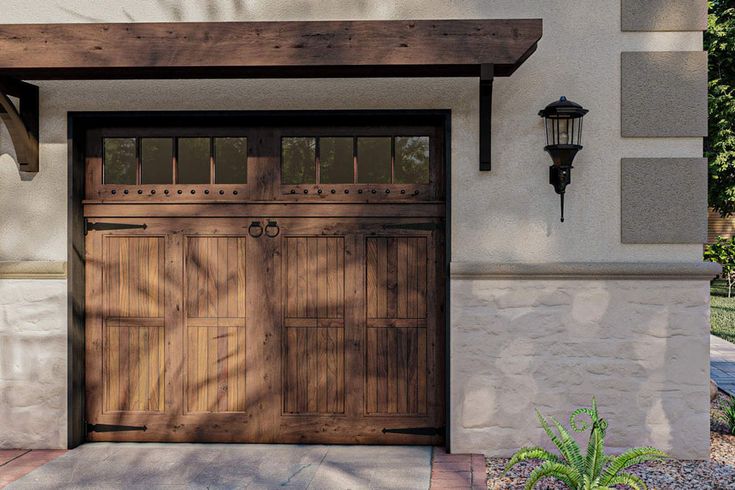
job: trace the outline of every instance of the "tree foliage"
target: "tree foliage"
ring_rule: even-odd
[[[705,147],[705,153],[709,160],[709,205],[726,217],[735,212],[735,4],[730,0],[710,0],[710,12],[707,31],[705,35],[705,46],[709,54],[709,135]]]
[[[722,268],[721,277],[727,281],[728,287],[728,297],[732,297],[732,290],[735,285],[735,238],[725,238],[718,236],[715,242],[705,247],[704,256],[705,260],[720,264]]]

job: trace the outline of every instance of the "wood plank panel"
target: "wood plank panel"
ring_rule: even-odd
[[[188,236],[186,240],[185,265],[185,298],[186,361],[185,396],[187,413],[208,412],[244,412],[246,408],[245,384],[246,380],[246,336],[247,320],[245,316],[246,300],[246,238],[235,236]]]
[[[366,363],[366,413],[372,415],[423,415],[427,413],[426,382],[426,328],[394,328],[367,328]]]
[[[344,412],[344,328],[309,328],[291,327],[286,329],[284,352],[284,413],[305,415],[310,414],[335,414]]]
[[[164,344],[163,289],[164,246],[162,237],[118,236],[107,236],[102,239],[103,309],[103,347],[102,351],[104,412],[147,411],[164,411],[164,360],[160,354]]]
[[[368,237],[367,242],[367,318],[420,319],[426,318],[427,276],[428,259],[427,252],[427,239],[423,237]]]

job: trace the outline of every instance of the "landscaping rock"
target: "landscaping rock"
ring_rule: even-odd
[[[718,390],[718,388],[717,384],[714,380],[710,379],[710,400],[713,401],[717,398]]]

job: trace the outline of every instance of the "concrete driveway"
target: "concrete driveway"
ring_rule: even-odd
[[[367,488],[428,489],[430,485],[432,447],[375,446],[230,445],[222,444],[171,444],[95,443],[83,445],[57,458],[9,485],[8,489],[95,488],[113,489],[118,488],[232,488],[265,489],[282,488],[347,489]]]

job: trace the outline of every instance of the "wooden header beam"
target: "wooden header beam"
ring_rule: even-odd
[[[481,64],[495,65],[495,76],[508,76],[533,52],[542,34],[542,21],[538,19],[512,19],[505,20],[327,21],[164,23],[86,24],[34,24],[0,25],[0,73],[26,79],[218,78],[385,77],[429,77],[456,76],[479,77]]]
[[[47,80],[80,79],[309,78],[384,77],[480,77],[480,170],[489,171],[491,166],[491,123],[492,81],[494,77],[509,76],[534,52],[543,31],[541,19],[488,19],[480,20],[323,21],[84,24],[30,24],[0,25],[0,74],[7,82],[0,86],[0,110],[13,138],[18,156],[26,160],[27,169],[38,168],[38,92],[33,93],[19,79]],[[9,105],[10,85],[15,90],[23,86],[20,115]]]

